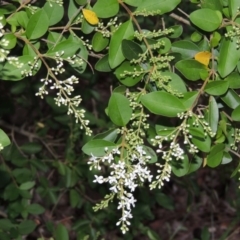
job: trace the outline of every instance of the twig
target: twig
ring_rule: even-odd
[[[189,21],[178,15],[174,13],[171,13],[169,16],[175,19],[180,22],[184,22],[183,23],[190,26],[191,25],[190,21]]]

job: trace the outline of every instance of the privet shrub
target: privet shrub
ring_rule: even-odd
[[[11,3],[3,2],[0,9],[0,80],[5,81],[19,81],[27,78],[30,82],[32,75],[39,84],[39,89],[34,93],[40,102],[47,95],[54,96],[54,101],[57,106],[67,108],[66,114],[73,116],[78,127],[89,137],[82,150],[88,157],[89,171],[94,171],[94,184],[107,184],[109,191],[101,202],[95,205],[94,210],[106,209],[115,198],[118,202],[117,208],[122,214],[116,224],[121,228],[122,233],[126,233],[130,227],[133,209],[138,202],[133,193],[141,185],[152,189],[161,188],[174,174],[179,177],[189,174],[205,166],[214,168],[221,164],[230,164],[234,156],[239,158],[240,125],[240,99],[239,95],[240,81],[240,0],[192,0],[189,11],[188,1],[174,0],[99,0],[95,1],[79,0],[62,1],[58,0],[36,1],[24,1],[18,0]],[[93,126],[86,116],[81,95],[75,94],[76,86],[81,87],[80,75],[87,73],[103,72],[115,78],[105,112],[112,123],[107,131],[93,136]],[[4,148],[11,143],[8,137],[1,129],[0,136],[0,149]],[[34,186],[34,182],[22,182],[19,190],[29,190]],[[180,4],[187,9],[179,9]],[[232,175],[238,172],[237,167]],[[43,72],[45,76],[39,79]]]

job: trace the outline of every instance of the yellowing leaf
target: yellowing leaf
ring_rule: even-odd
[[[200,52],[198,53],[194,56],[195,60],[207,66],[209,65],[209,62],[211,58],[211,53],[207,51],[202,51],[204,52]]]
[[[99,23],[99,20],[95,12],[92,11],[87,9],[82,9],[83,14],[84,18],[88,21],[87,22],[93,25],[95,25]]]

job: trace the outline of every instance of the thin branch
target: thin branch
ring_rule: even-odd
[[[190,26],[191,25],[190,21],[189,21],[182,17],[174,13],[171,13],[169,16],[175,19],[180,22],[184,22],[183,23]]]

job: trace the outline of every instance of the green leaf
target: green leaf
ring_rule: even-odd
[[[190,41],[186,40],[182,40],[180,41],[174,42],[172,45],[172,51],[175,52],[180,53],[184,59],[187,58],[193,58],[197,53],[201,51],[199,47],[194,43]]]
[[[192,33],[191,36],[191,40],[194,42],[199,42],[202,38],[203,37],[201,33],[200,35],[200,33],[196,31]]]
[[[146,156],[150,156],[152,158],[147,162],[150,164],[157,162],[158,158],[155,151],[151,148],[147,146],[146,147],[144,144],[143,149],[146,153]]]
[[[176,38],[180,37],[183,32],[183,28],[182,25],[177,25],[173,26],[170,28],[174,30],[174,32],[168,35],[170,39],[171,38]]]
[[[213,168],[218,166],[221,162],[223,157],[223,153],[225,148],[225,144],[220,143],[222,144],[217,144],[212,147],[208,156],[207,157],[207,164],[208,166]]]
[[[145,0],[124,0],[123,2],[127,3],[128,5],[136,7],[144,1]]]
[[[240,104],[240,99],[239,95],[234,91],[235,90],[229,89],[226,94],[222,97],[221,98],[226,105],[231,108],[234,109]]]
[[[182,102],[176,97],[168,93],[164,92],[157,91],[142,96],[140,100],[141,100],[142,104],[151,112],[155,114],[170,117],[176,117],[178,113],[180,113],[186,111],[186,109]]]
[[[205,9],[199,9],[195,11],[190,14],[190,18],[191,22],[201,29],[208,32],[211,32],[215,30],[219,27],[220,27],[222,20],[222,16],[220,12],[219,11],[215,11],[211,9],[207,9],[203,8]]]
[[[9,219],[0,219],[0,229],[6,231],[10,230],[14,225],[12,223]]]
[[[93,37],[92,40],[92,45],[93,49],[95,52],[99,52],[106,48],[108,46],[109,40],[108,38],[103,36],[102,33],[98,32],[96,32]]]
[[[189,174],[196,171],[197,170],[201,167],[203,160],[203,159],[199,157],[196,155],[195,155],[193,159],[191,159],[190,163],[189,161],[189,165],[188,174]]]
[[[210,38],[210,43],[211,47],[217,47],[218,46],[220,41],[222,37],[220,33],[216,32],[214,32],[211,39]]]
[[[112,122],[118,126],[127,126],[125,125],[129,122],[132,115],[132,109],[130,106],[130,101],[123,95],[119,93],[112,93],[112,94],[109,101],[108,108],[108,114]]]
[[[202,78],[202,75],[207,75],[208,73],[207,67],[199,62],[195,60],[190,60],[191,59],[187,60],[182,60],[176,63],[175,67],[185,78],[189,80],[194,81],[198,80]]]
[[[31,220],[25,220],[23,221],[18,225],[19,233],[23,235],[27,235],[33,232],[36,227],[36,224]]]
[[[187,174],[189,170],[189,160],[187,155],[184,155],[184,159],[182,160],[175,161],[177,160],[172,161],[172,170],[174,174],[178,177],[181,177]]]
[[[95,134],[94,139],[101,139],[106,140],[112,142],[114,142],[117,138],[118,134],[118,130],[116,129],[111,129],[107,131],[96,135]]]
[[[240,121],[240,105],[236,107],[233,111],[231,115],[231,118],[235,121]]]
[[[232,161],[232,157],[229,153],[224,151],[222,160],[221,164],[227,164],[231,162]]]
[[[193,137],[192,140],[193,143],[200,151],[205,152],[209,152],[210,150],[211,144],[211,140],[209,136],[205,136],[205,138],[203,138]]]
[[[201,3],[201,7],[204,8],[208,8],[214,10],[222,11],[222,5],[221,1],[217,0],[208,0],[206,1],[202,1]]]
[[[218,132],[217,131],[219,118],[219,112],[218,105],[214,97],[210,96],[209,101],[209,108],[208,121],[209,125],[214,133]]]
[[[230,14],[232,18],[233,21],[238,15],[239,8],[240,4],[240,1],[238,0],[229,0],[229,6]]]
[[[170,87],[175,91],[180,92],[178,93],[183,93],[187,92],[186,86],[184,82],[180,77],[180,76],[172,72],[162,72],[163,76],[169,76],[171,79],[168,84],[168,86],[172,86]]]
[[[211,95],[219,96],[225,94],[228,89],[229,85],[228,81],[223,81],[219,80],[221,81],[212,81],[207,84],[204,90],[205,90],[205,92]]]
[[[51,1],[51,5],[49,2],[46,2],[43,8],[43,9],[46,13],[48,17],[49,21],[49,26],[55,25],[57,23],[63,18],[64,14],[64,7],[59,5],[58,3],[52,2]]]
[[[98,0],[94,5],[92,10],[96,13],[98,17],[103,18],[109,18],[114,16],[118,13],[119,9],[119,5],[118,0]]]
[[[69,240],[69,237],[68,232],[65,226],[61,224],[58,224],[55,231],[55,240]]]
[[[1,46],[2,48],[7,49],[12,49],[16,46],[17,40],[16,36],[12,33],[6,33],[6,35],[5,33],[1,39],[2,43],[4,41],[8,41],[8,45],[6,46]]]
[[[21,65],[21,67],[15,67],[15,65],[10,63],[10,61],[7,61],[3,67],[0,72],[0,78],[1,80],[5,80],[16,81],[22,79],[26,77],[21,73],[24,71],[32,71],[32,76],[33,76],[37,73],[41,66],[41,61],[39,60],[35,61],[34,56],[27,55],[23,55],[23,56],[18,57],[18,61]],[[31,67],[29,64],[29,62],[34,63],[34,62],[37,64],[34,69],[31,69]]]
[[[133,38],[134,32],[134,30],[131,19],[121,25],[118,29],[112,36],[110,41],[109,50],[109,64],[111,68],[114,68],[121,64],[124,60],[125,58],[122,52],[122,46],[121,48],[122,40],[126,39],[130,39]]]
[[[11,142],[9,138],[6,134],[1,128],[0,130],[0,143],[2,147],[6,147],[6,146],[10,145]]]
[[[70,197],[69,195],[70,200],[70,204],[72,208],[76,208],[78,205],[81,199],[80,195],[75,189],[71,189],[70,192]]]
[[[95,140],[91,140],[85,144],[82,148],[82,151],[86,154],[90,156],[92,155],[98,157],[104,156],[106,153],[105,148],[107,148],[111,151],[113,149],[117,147],[117,145],[112,142],[104,140],[98,139],[93,139]]]
[[[163,43],[164,44],[163,46],[159,48],[158,52],[161,54],[165,54],[165,53],[169,52],[169,51],[171,48],[171,41],[169,40],[170,39],[165,37],[163,38],[158,39],[158,41]]]
[[[159,205],[166,209],[170,210],[174,210],[174,203],[172,199],[173,198],[171,198],[167,195],[166,195],[163,193],[158,193],[154,196],[156,196],[156,200]]]
[[[36,39],[42,36],[47,32],[49,25],[49,19],[46,13],[43,9],[40,9],[30,17],[26,30],[26,36],[30,39]]]
[[[154,12],[159,11],[159,15],[160,13],[161,15],[165,13],[170,12],[176,8],[177,6],[181,1],[182,0],[146,0],[148,1],[143,1],[139,3],[137,8],[136,11],[137,12],[146,11],[144,12],[149,12],[153,11]]]
[[[125,58],[129,60],[130,62],[133,59],[137,59],[139,58],[139,54],[142,54],[143,52],[142,48],[136,43],[130,40],[123,40],[122,43],[122,52]]]
[[[106,55],[99,59],[95,65],[95,69],[98,71],[103,72],[111,72],[111,70],[108,59],[109,59],[108,53],[107,55]]]
[[[34,142],[31,142],[27,143],[21,146],[20,149],[24,152],[30,154],[35,154],[41,151],[42,149],[42,145],[38,143]]]
[[[35,204],[31,204],[26,207],[27,212],[34,215],[38,215],[44,213],[45,211],[45,210],[41,205],[34,203]]]
[[[236,38],[234,38],[231,40],[224,37],[222,41],[221,42],[219,55],[218,66],[218,71],[223,78],[225,77],[233,71],[237,65],[238,62],[240,57],[240,50],[237,50]]]
[[[71,39],[70,39],[59,42],[54,48],[54,45],[51,49],[50,48],[46,54],[46,56],[56,56],[56,53],[60,53],[58,54],[64,53],[60,56],[65,58],[70,57],[72,57],[80,47],[80,44],[77,42]]]
[[[193,91],[191,92],[187,92],[183,94],[183,98],[182,101],[184,105],[186,108],[187,109],[191,108],[193,105],[195,101],[198,94],[198,92],[197,91]]]
[[[143,75],[144,74],[140,74],[139,76],[126,75],[126,77],[122,77],[121,74],[124,74],[124,71],[132,72],[133,74],[134,70],[139,71],[141,70],[141,67],[138,65],[134,65],[127,61],[125,61],[118,67],[114,73],[119,81],[124,85],[128,87],[134,86],[135,85],[142,79]]]
[[[22,183],[19,188],[21,190],[29,190],[34,187],[35,183],[35,181],[31,181],[23,183]]]
[[[230,75],[229,74],[225,80],[229,82],[229,88],[236,89],[240,88],[240,74],[237,72],[232,72]]]

